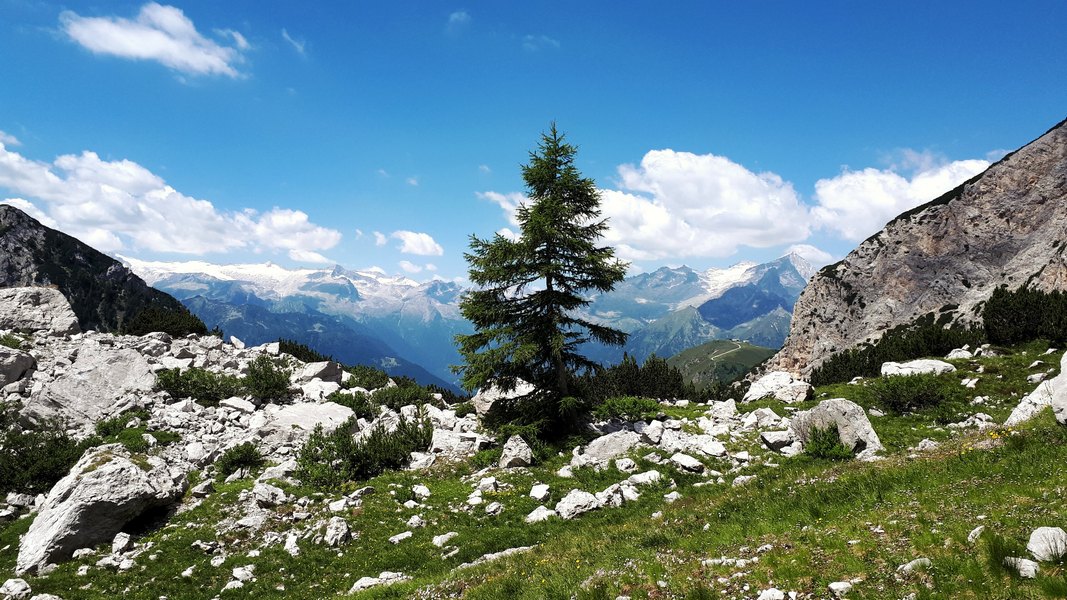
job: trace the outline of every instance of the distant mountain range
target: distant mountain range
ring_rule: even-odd
[[[129,266],[154,287],[174,295],[210,327],[219,326],[226,335],[234,335],[248,344],[258,344],[283,338],[295,340],[345,363],[374,365],[393,375],[406,375],[422,383],[457,389],[449,366],[460,361],[453,343],[454,334],[471,330],[469,324],[459,315],[458,302],[462,289],[454,283],[439,281],[420,283],[407,278],[390,276],[378,270],[354,271],[337,266],[331,269],[288,269],[270,263],[222,265],[200,262],[167,263],[142,261],[123,257]]]
[[[595,297],[587,310],[587,317],[629,332],[630,338],[624,348],[591,345],[587,351],[600,362],[617,362],[625,351],[640,361],[653,353],[662,357],[668,357],[689,348],[717,339],[739,339],[759,346],[777,348],[781,346],[788,332],[793,305],[815,270],[813,266],[797,254],[790,254],[774,261],[762,264],[742,263],[723,269],[711,269],[699,272],[687,267],[664,267],[652,272],[627,278],[612,291]]]
[[[456,379],[449,367],[461,361],[453,340],[456,333],[469,333],[472,327],[460,314],[458,304],[464,289],[456,283],[438,280],[421,283],[405,277],[390,276],[379,270],[349,270],[339,266],[325,269],[288,269],[272,264],[219,265],[203,262],[164,263],[124,258],[129,267],[153,286],[178,298],[210,327],[216,326],[248,343],[257,344],[282,337],[296,340],[345,362],[377,365],[392,374],[408,375],[423,383],[455,386]],[[779,347],[786,336],[793,304],[814,269],[798,255],[792,254],[766,264],[743,263],[727,268],[698,272],[688,267],[666,268],[628,278],[610,293],[594,296],[586,317],[627,331],[632,335],[625,349],[588,345],[589,354],[605,364],[619,361],[625,350],[640,360],[653,353],[665,357],[714,339],[743,339],[761,346]]]

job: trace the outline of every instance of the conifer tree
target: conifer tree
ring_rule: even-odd
[[[574,164],[576,150],[553,125],[522,169],[528,200],[517,209],[518,235],[514,240],[497,233],[491,240],[470,236],[470,250],[465,256],[469,264],[469,276],[475,287],[460,303],[462,314],[476,326],[473,334],[456,336],[464,364],[456,368],[465,387],[472,390],[493,385],[510,392],[520,379],[535,385],[536,393],[520,401],[518,421],[546,430],[576,417],[571,380],[576,373],[596,369],[597,365],[579,352],[580,345],[590,340],[617,346],[625,341],[626,333],[580,318],[578,310],[590,303],[583,293],[609,291],[624,277],[626,265],[615,258],[613,247],[597,245],[608,225],[600,216],[600,196],[592,179],[583,177]]]

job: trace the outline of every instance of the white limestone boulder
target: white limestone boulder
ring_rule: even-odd
[[[572,489],[563,499],[558,502],[555,508],[555,511],[562,519],[569,520],[599,507],[600,503],[593,494],[577,489]]]
[[[836,425],[841,444],[864,459],[884,449],[863,408],[847,399],[837,398],[822,401],[814,408],[796,413],[791,420],[789,430],[796,439],[806,444],[813,429],[826,429]]]
[[[886,362],[881,365],[880,372],[882,376],[906,376],[924,374],[933,374],[937,375],[956,371],[955,367],[949,363],[940,360],[930,359],[918,359],[901,363],[895,362]]]
[[[513,435],[505,443],[499,465],[501,468],[524,467],[530,466],[533,461],[533,453],[530,447],[520,435]]]
[[[146,359],[137,351],[127,348],[118,349],[92,342],[80,345],[75,362],[60,376],[44,386],[28,400],[22,412],[23,417],[33,423],[52,418],[62,418],[74,425],[88,424],[121,412],[142,396],[152,391],[156,383],[156,377]]]
[[[36,359],[33,356],[26,352],[0,345],[0,388],[20,380],[29,375],[36,369],[37,365]]]
[[[742,399],[743,404],[770,397],[785,403],[792,403],[801,402],[809,398],[812,392],[812,386],[791,373],[783,371],[774,371],[765,375],[753,383]]]
[[[502,399],[512,399],[522,397],[531,394],[535,389],[534,385],[519,379],[515,389],[506,392],[495,386],[480,391],[470,400],[478,416],[482,417],[489,412],[494,403]]]
[[[122,527],[148,510],[168,506],[179,500],[187,484],[184,475],[173,475],[160,457],[132,454],[120,444],[108,444],[88,450],[66,476],[53,487],[19,546],[16,573],[20,574],[36,570],[45,565],[69,559],[75,550],[111,541]]]
[[[326,432],[333,431],[354,416],[352,409],[332,402],[318,403],[298,403],[284,406],[267,405],[263,412],[267,419],[265,424],[257,429],[256,433],[270,445],[276,446],[285,445],[297,445],[303,442],[316,426],[321,425]]]
[[[58,289],[46,287],[16,287],[14,288],[0,288],[0,329],[8,329],[26,332],[41,332],[52,335],[74,334],[80,332],[78,321],[66,298]]]

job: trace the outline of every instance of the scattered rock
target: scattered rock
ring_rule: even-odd
[[[550,492],[550,487],[546,484],[537,484],[531,487],[529,494],[530,497],[540,502],[544,502],[549,498]]]
[[[398,544],[402,541],[407,539],[413,536],[413,532],[409,531],[406,531],[390,537],[388,541],[393,544]]]
[[[530,513],[524,519],[526,523],[535,523],[544,521],[559,514],[554,510],[549,509],[542,505],[537,507]]]
[[[705,469],[705,465],[693,457],[683,453],[675,453],[669,460],[683,470],[695,473],[702,473]]]
[[[437,547],[444,547],[447,543],[459,535],[457,532],[449,532],[447,533],[432,537],[432,541],[433,545]]]
[[[471,400],[476,412],[479,417],[485,416],[496,402],[502,399],[509,400],[522,397],[530,394],[536,389],[533,385],[519,379],[514,390],[505,392],[499,388],[492,386],[487,389],[479,391]]]
[[[351,535],[350,529],[346,520],[338,516],[334,516],[329,519],[327,524],[323,540],[328,546],[335,547],[342,545],[350,539]]]
[[[939,374],[955,372],[956,368],[949,363],[943,361],[931,359],[918,359],[902,363],[894,362],[886,362],[881,365],[880,374],[883,376],[905,376],[923,374]]]
[[[1038,562],[1055,562],[1067,555],[1067,532],[1058,527],[1039,527],[1032,532],[1027,545],[1027,549]]]
[[[31,588],[27,582],[20,578],[7,579],[0,588],[0,597],[11,600],[21,600],[28,599],[32,592]]]
[[[504,445],[502,455],[498,465],[502,468],[521,467],[526,467],[531,465],[533,461],[533,455],[532,450],[520,435],[512,435]]]
[[[378,577],[361,577],[350,589],[348,593],[351,594],[378,586],[386,585],[390,585],[411,579],[402,573],[385,571],[380,573]]]
[[[897,570],[898,572],[909,573],[919,569],[928,569],[932,564],[931,560],[927,558],[918,558],[899,566]]]
[[[1031,579],[1036,578],[1037,574],[1040,570],[1038,563],[1028,559],[1016,557],[1006,557],[1004,560],[1004,565],[1009,568],[1016,570],[1020,577]]]
[[[562,518],[567,520],[572,519],[584,513],[595,509],[599,507],[599,503],[594,495],[584,491],[576,489],[572,489],[555,507],[555,512]]]
[[[842,598],[848,594],[852,589],[853,585],[849,582],[845,581],[840,581],[829,584],[829,589],[835,598]]]

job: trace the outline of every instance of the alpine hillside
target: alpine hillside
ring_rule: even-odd
[[[166,312],[186,310],[173,297],[149,286],[121,263],[62,232],[47,227],[14,206],[0,203],[0,287],[52,286],[58,289],[68,300],[82,330],[118,331],[149,306]]]
[[[1007,156],[977,176],[924,205],[897,216],[878,233],[863,242],[843,260],[820,270],[797,300],[789,336],[782,350],[769,362],[767,369],[791,371],[806,375],[836,353],[881,337],[886,331],[935,312],[940,322],[974,323],[983,304],[998,286],[1014,290],[1026,285],[1042,291],[1067,289],[1067,121],[1062,121],[1039,138]]]

